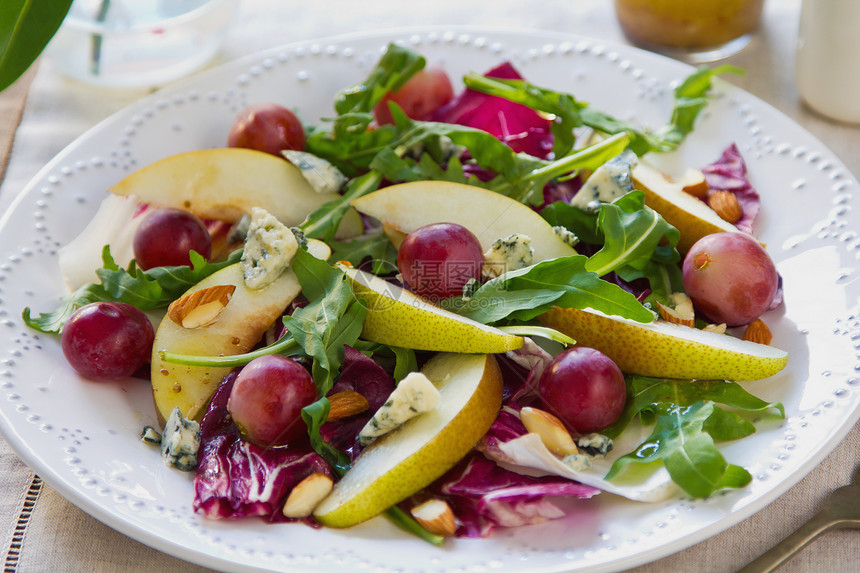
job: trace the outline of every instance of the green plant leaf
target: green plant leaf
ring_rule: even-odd
[[[58,29],[72,4],[72,0],[3,0],[0,4],[0,92],[17,80],[39,56]]]
[[[292,337],[313,360],[312,372],[319,396],[325,396],[333,385],[342,365],[345,345],[354,345],[362,330],[366,309],[353,295],[352,290],[343,272],[316,258],[305,250],[300,248],[291,266],[306,296],[311,302],[307,306],[295,310],[292,315],[283,317],[284,324]]]
[[[312,447],[333,469],[341,477],[347,472],[350,466],[350,460],[347,454],[323,440],[320,433],[321,426],[326,422],[330,409],[330,402],[327,397],[323,397],[302,409],[301,416],[307,427],[309,439]]]
[[[602,203],[597,225],[602,230],[605,240],[603,248],[591,257],[587,263],[585,268],[602,276],[623,266],[630,266],[641,269],[650,261],[653,254],[665,238],[672,247],[677,244],[680,235],[676,228],[670,225],[654,210],[644,206],[644,194],[640,191],[634,191],[620,198],[618,202],[610,204]],[[623,208],[621,201],[632,196],[641,201],[639,205]]]
[[[226,267],[237,263],[242,253],[241,249],[233,251],[224,262],[209,263],[200,255],[194,251],[190,252],[192,266],[155,267],[142,272],[132,260],[127,269],[120,268],[112,258],[109,247],[105,246],[102,253],[103,268],[96,270],[100,283],[92,283],[84,285],[63,299],[59,307],[49,313],[40,313],[38,317],[31,317],[30,308],[25,308],[22,316],[25,323],[29,326],[46,333],[59,333],[64,323],[77,308],[89,303],[101,301],[125,302],[144,310],[164,307],[183,294],[191,287],[210,275]]]
[[[649,464],[660,459],[675,482],[692,497],[704,498],[725,487],[740,487],[750,482],[752,477],[742,468],[729,465],[714,444],[713,437],[704,430],[705,423],[712,416],[715,406],[713,402],[697,402],[691,406],[666,408],[657,417],[653,432],[635,451],[616,460],[605,479],[610,480],[620,475],[631,464]]]
[[[785,414],[783,405],[777,402],[769,403],[749,393],[739,383],[721,380],[686,380],[654,378],[632,375],[627,377],[628,395],[625,408],[618,421],[602,432],[610,437],[617,437],[637,415],[646,415],[642,422],[647,422],[648,415],[660,410],[665,410],[674,407],[686,407],[700,401],[710,401],[728,406],[738,410],[755,413],[760,413],[775,409],[782,418]]]
[[[377,231],[346,241],[333,240],[328,243],[332,248],[332,254],[329,260],[338,261],[347,261],[357,268],[364,260],[369,260],[372,264],[371,272],[375,274],[387,274],[397,271],[397,250],[386,236],[382,233]]]
[[[583,255],[574,255],[544,261],[526,268],[509,272],[484,284],[467,301],[460,298],[447,299],[442,305],[473,320],[488,324],[507,318],[528,321],[554,306],[569,308],[593,308],[608,314],[618,315],[642,322],[650,322],[654,315],[642,306],[632,294],[611,283],[602,280],[594,273],[586,269],[587,258]]]

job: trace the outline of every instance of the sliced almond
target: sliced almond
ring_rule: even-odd
[[[757,319],[748,324],[743,335],[743,339],[749,341],[765,345],[769,345],[772,339],[772,334],[768,326],[761,319]]]
[[[520,412],[520,418],[523,424],[529,432],[538,434],[544,444],[550,452],[563,457],[573,454],[579,454],[578,449],[570,434],[561,421],[551,413],[533,407],[523,407]]]
[[[719,324],[711,324],[705,325],[702,329],[703,331],[712,332],[720,334],[725,334],[726,332],[727,326],[724,322]]]
[[[707,195],[710,188],[702,171],[694,168],[690,168],[685,171],[683,175],[676,180],[676,183],[681,186],[683,191],[698,198],[703,198]]]
[[[737,197],[733,192],[725,190],[715,190],[708,195],[707,202],[710,207],[724,220],[732,224],[740,220],[743,214],[743,210]]]
[[[333,480],[325,474],[319,473],[314,473],[308,476],[293,488],[286,501],[283,510],[283,516],[290,518],[300,518],[309,516],[320,502],[327,497],[333,488]]]
[[[693,327],[695,317],[693,305],[691,299],[684,293],[672,293],[670,299],[673,305],[672,307],[667,306],[657,301],[658,310],[662,318],[666,321],[691,327]]]
[[[327,421],[337,420],[349,417],[366,411],[369,407],[369,402],[364,396],[357,392],[349,390],[345,390],[329,396],[330,408],[327,419]]]
[[[452,536],[456,531],[456,527],[455,517],[448,503],[440,499],[433,498],[422,503],[412,508],[410,512],[415,519],[429,532],[439,536],[448,537]]]
[[[235,292],[236,285],[214,285],[214,286],[194,291],[185,295],[171,303],[168,309],[169,318],[184,328],[204,328],[215,323]]]

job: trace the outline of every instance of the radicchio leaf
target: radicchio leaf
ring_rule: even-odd
[[[345,346],[344,359],[340,375],[330,393],[334,393],[349,390],[362,394],[368,401],[370,407],[364,413],[348,418],[323,424],[321,428],[321,438],[335,447],[347,452],[353,461],[360,451],[357,435],[370,418],[384,403],[394,389],[394,379],[371,358],[349,346]]]
[[[495,96],[489,95],[467,88],[447,104],[435,111],[431,120],[440,122],[457,124],[481,129],[490,133],[505,143],[516,152],[522,152],[536,157],[547,158],[552,150],[554,139],[551,132],[551,121],[541,116],[529,107]],[[488,77],[504,79],[522,79],[522,77],[510,63],[504,63],[484,74]]]
[[[201,424],[201,443],[194,482],[193,508],[195,512],[209,518],[237,518],[260,515],[270,521],[288,521],[281,512],[285,499],[295,485],[312,473],[322,473],[334,478],[329,466],[321,457],[306,446],[299,447],[265,448],[242,439],[227,410],[227,403],[237,373],[233,372],[226,377],[216,391]]]
[[[572,498],[587,499],[599,493],[598,489],[560,478],[552,477],[534,477],[518,474],[505,469],[478,453],[472,453],[430,487],[447,500],[460,522],[456,535],[460,537],[485,537],[498,527],[512,527],[541,523],[564,516],[565,512],[552,502],[551,498]]]
[[[742,208],[742,217],[735,224],[740,230],[751,235],[753,234],[752,226],[760,208],[760,197],[748,179],[746,165],[738,149],[735,144],[732,144],[724,150],[720,158],[713,163],[702,168],[706,180],[711,190],[726,190],[735,194]]]

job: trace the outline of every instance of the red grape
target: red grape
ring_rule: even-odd
[[[746,324],[757,318],[769,308],[777,291],[779,279],[774,263],[758,241],[746,234],[730,232],[707,235],[695,243],[688,252],[683,263],[683,282],[685,290],[692,300],[695,308],[713,322],[734,326]]]
[[[472,278],[479,279],[484,259],[481,245],[476,236],[463,226],[452,223],[434,223],[420,228],[410,233],[399,247],[397,260],[398,268],[405,282],[414,293],[433,300],[437,300],[462,294],[464,285]]]
[[[266,355],[253,360],[242,369],[236,379],[228,401],[227,407],[235,423],[250,440],[264,446],[283,445],[300,437],[308,430],[301,416],[301,409],[317,400],[317,393],[312,377],[305,368],[295,361],[281,355]]]
[[[396,103],[401,107],[408,117],[418,120],[425,120],[438,108],[452,100],[454,95],[452,84],[446,72],[441,68],[431,66],[417,72],[396,92],[387,94],[375,107],[373,111],[379,124],[392,124],[393,120],[388,105],[388,100]]]
[[[305,144],[305,133],[302,123],[294,113],[285,107],[272,103],[263,103],[250,106],[240,112],[234,121],[228,136],[227,146],[253,149],[282,157],[281,150],[292,150],[303,151]]]
[[[61,335],[61,346],[65,357],[74,370],[83,376],[95,380],[111,380],[129,377],[150,360],[154,336],[154,330],[149,320],[143,312],[129,304],[113,302],[94,302],[81,307],[74,312],[63,327]]]
[[[164,208],[155,210],[146,216],[135,233],[133,240],[133,249],[135,258],[139,267],[143,270],[159,266],[191,265],[189,251],[194,250],[207,259],[211,256],[212,242],[208,230],[201,220],[191,213],[180,209]]]
[[[622,373],[616,364],[607,356],[595,349],[584,347],[566,349],[553,358],[541,377],[539,384],[539,394],[545,408],[554,414],[571,429],[581,434],[600,431],[612,424],[618,419],[626,403],[626,384]]]

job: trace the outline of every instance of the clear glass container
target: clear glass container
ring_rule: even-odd
[[[44,53],[64,74],[81,81],[106,87],[129,88],[156,87],[200,69],[213,58],[223,43],[226,33],[238,10],[239,0],[75,0],[64,22]]]
[[[726,57],[740,50],[749,42],[751,35],[759,26],[765,0],[614,0],[617,18],[624,33],[631,42],[641,47],[692,63],[711,61]]]

